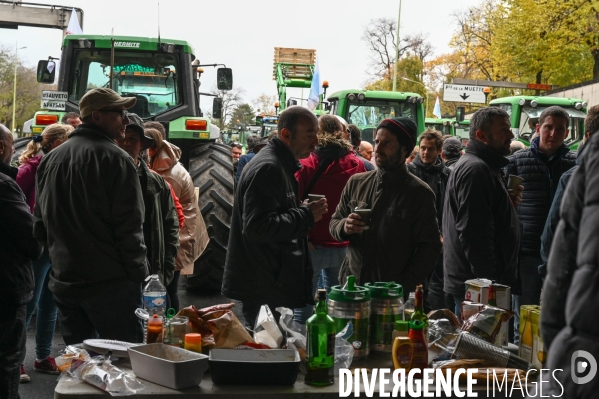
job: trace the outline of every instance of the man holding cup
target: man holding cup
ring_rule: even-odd
[[[517,209],[519,217],[523,225],[522,243],[519,255],[519,269],[522,286],[522,295],[512,295],[512,308],[515,312],[515,343],[518,343],[519,310],[521,305],[539,305],[542,286],[542,280],[538,267],[544,263],[541,257],[541,237],[558,184],[562,175],[576,164],[576,153],[569,150],[564,141],[569,132],[569,115],[566,110],[558,106],[553,106],[545,109],[540,115],[536,129],[539,136],[533,139],[529,148],[517,152],[508,158],[510,162],[506,168],[507,174],[523,178],[524,193],[521,205]]]
[[[352,176],[342,192],[340,201],[330,223],[330,233],[338,241],[349,241],[349,251],[340,269],[340,284],[344,284],[349,275],[355,275],[357,283],[395,281],[405,287],[405,296],[418,285],[424,282],[434,267],[442,245],[437,224],[434,194],[427,184],[408,172],[405,162],[415,145],[417,137],[417,128],[412,119],[401,117],[383,120],[376,129],[375,141],[376,145],[375,156],[377,170]]]

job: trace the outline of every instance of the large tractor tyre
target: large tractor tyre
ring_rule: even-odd
[[[222,283],[225,262],[233,208],[234,188],[233,166],[230,146],[216,143],[207,143],[191,147],[189,159],[189,172],[194,182],[194,186],[199,188],[199,205],[210,239],[209,243],[205,251],[195,263],[194,272],[187,278],[187,287],[208,293],[220,292]]]
[[[31,137],[23,137],[15,139],[14,144],[15,153],[12,158],[12,162],[17,163],[19,158],[21,155],[25,150],[28,144],[31,140]]]

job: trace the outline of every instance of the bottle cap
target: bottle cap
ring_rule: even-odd
[[[327,294],[326,293],[326,289],[318,289],[317,292],[317,300],[321,301],[326,299]]]
[[[156,314],[155,313],[149,321],[149,324],[156,325],[161,325],[162,323],[162,317]]]
[[[201,334],[197,333],[186,333],[184,338],[186,343],[195,344],[201,344]]]
[[[423,323],[419,320],[413,320],[409,322],[409,325],[410,329],[415,330],[422,330],[424,327],[424,323]]]
[[[397,320],[395,322],[395,330],[398,331],[408,331],[409,329],[409,321]]]

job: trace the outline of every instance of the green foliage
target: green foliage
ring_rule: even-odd
[[[231,117],[229,121],[228,128],[234,129],[241,125],[247,125],[255,123],[255,112],[253,108],[247,103],[243,103],[236,106],[232,113]]]
[[[51,90],[51,86],[37,83],[36,76],[36,69],[25,66],[22,62],[17,60],[17,90],[15,116],[17,130],[20,130],[25,121],[32,118],[35,112],[39,109],[42,89]],[[14,74],[15,70],[15,62],[14,51],[6,47],[0,47],[0,122],[10,129],[12,128]]]

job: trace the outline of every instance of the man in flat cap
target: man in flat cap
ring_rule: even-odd
[[[331,235],[339,241],[350,241],[349,250],[340,270],[340,285],[344,284],[348,275],[354,275],[358,284],[395,281],[403,286],[405,295],[415,289],[417,284],[423,284],[434,267],[442,245],[436,217],[435,196],[427,184],[408,172],[405,161],[414,148],[417,137],[417,127],[410,118],[401,117],[383,120],[376,129],[375,144],[375,160],[378,170],[354,175],[350,178],[341,195],[341,200],[331,220],[330,227]],[[371,209],[370,221],[362,219],[355,209]],[[365,230],[365,222],[370,226]]]
[[[445,292],[454,296],[456,315],[461,316],[461,303],[465,298],[465,281],[470,279],[485,278],[512,287],[512,294],[516,288],[518,251],[520,243],[520,224],[515,208],[521,202],[523,186],[509,192],[502,170],[509,162],[505,156],[510,155],[510,143],[514,136],[510,129],[510,122],[508,114],[498,107],[485,107],[475,112],[470,123],[470,139],[466,152],[455,165],[448,182],[445,197],[442,228],[444,241]]]
[[[124,138],[116,140],[117,145],[130,155],[135,163],[141,187],[145,209],[145,214],[143,227],[144,241],[147,248],[147,257],[150,269],[150,274],[157,274],[166,288],[173,278],[175,267],[175,260],[179,246],[179,223],[174,200],[169,185],[162,176],[150,170],[146,163],[140,156],[141,152],[151,147],[154,141],[151,137],[144,134],[143,121],[137,114],[128,113],[129,123],[126,127]]]
[[[124,98],[108,88],[92,89],[82,97],[79,104],[82,124],[71,134],[66,142],[45,156],[39,166],[36,177],[37,201],[34,213],[34,235],[48,248],[52,264],[49,287],[57,304],[62,335],[67,346],[92,338],[112,339],[130,342],[143,342],[142,322],[134,315],[135,309],[142,306],[141,285],[148,273],[142,226],[144,219],[144,203],[135,165],[131,157],[115,144],[115,140],[123,138],[129,120],[126,111],[135,104],[136,98]]]

